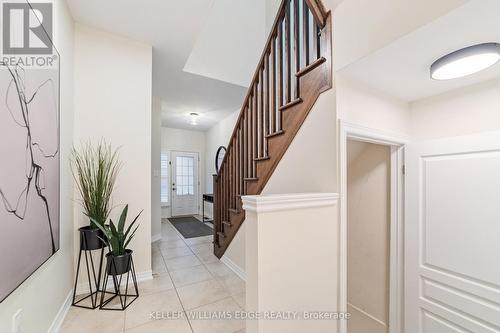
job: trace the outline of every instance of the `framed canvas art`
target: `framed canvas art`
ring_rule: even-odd
[[[2,301],[46,261],[59,250],[60,243],[60,153],[59,130],[59,56],[52,42],[52,3],[37,3],[0,1],[2,5],[3,28],[2,53],[0,60],[0,301]],[[5,33],[5,29],[18,29]]]

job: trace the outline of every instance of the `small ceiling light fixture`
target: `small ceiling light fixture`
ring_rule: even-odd
[[[194,112],[193,112],[189,114],[190,116],[190,124],[193,125],[197,125],[197,120],[199,116],[199,114]]]
[[[483,43],[461,49],[444,56],[434,62],[431,66],[431,77],[436,80],[448,80],[467,76],[473,74],[490,67],[497,63],[500,59],[500,43]]]

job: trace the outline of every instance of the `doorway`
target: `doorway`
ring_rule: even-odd
[[[171,153],[172,171],[172,180],[171,184],[172,188],[172,207],[171,216],[180,216],[195,215],[199,213],[199,155],[195,152],[180,152],[174,151]]]
[[[341,181],[340,252],[340,283],[339,304],[340,312],[351,312],[351,319],[339,321],[339,332],[344,333],[373,332],[396,333],[402,332],[402,323],[404,287],[403,244],[404,236],[403,231],[404,157],[405,141],[375,130],[341,122],[340,129],[340,177]]]
[[[368,332],[389,333],[390,255],[390,191],[391,151],[389,146],[348,139],[347,146],[347,156],[348,160],[347,175],[347,309],[351,316],[347,324],[347,333],[363,333]]]

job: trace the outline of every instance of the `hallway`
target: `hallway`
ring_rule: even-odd
[[[185,239],[165,218],[162,222],[162,239],[152,244],[152,258],[153,280],[139,282],[140,297],[124,312],[116,311],[89,310],[71,307],[60,333],[97,332],[132,332],[211,333],[239,333],[244,332],[245,322],[238,320],[187,319],[199,315],[205,317],[212,313],[217,314],[217,311],[227,311],[231,312],[242,311],[245,305],[245,282],[212,254],[212,236]],[[178,318],[168,318],[169,314]]]

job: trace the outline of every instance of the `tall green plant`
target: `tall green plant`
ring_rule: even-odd
[[[128,212],[128,205],[126,205],[122,212],[117,227],[111,219],[109,225],[103,225],[97,224],[98,228],[102,230],[104,234],[106,239],[102,239],[110,248],[113,255],[117,256],[125,254],[127,246],[132,239],[135,235],[136,230],[138,229],[139,225],[137,225],[131,233],[132,228],[137,221],[140,216],[142,211],[137,215],[125,231],[125,224]]]
[[[118,151],[112,147],[103,140],[94,146],[91,142],[83,143],[79,149],[72,148],[72,172],[78,188],[81,198],[81,202],[84,209],[84,213],[90,218],[90,224],[92,228],[104,225],[108,218],[111,210],[111,198],[117,177],[121,164],[118,158]]]

